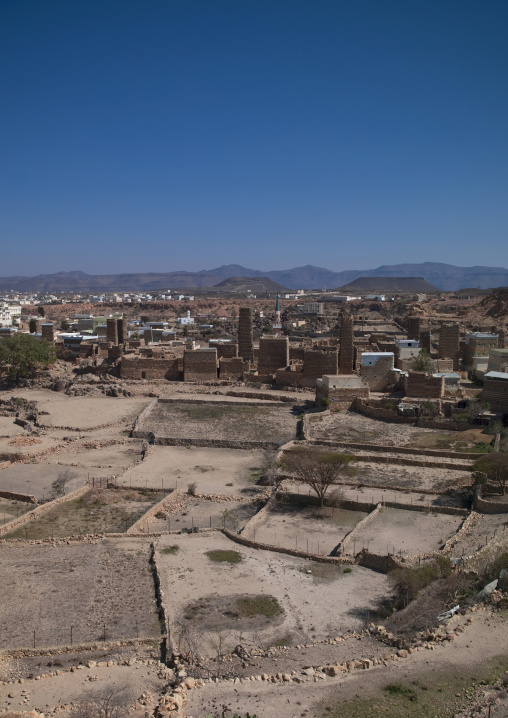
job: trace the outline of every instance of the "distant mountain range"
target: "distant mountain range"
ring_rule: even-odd
[[[282,292],[287,292],[288,288],[281,285],[271,279],[264,277],[235,277],[226,279],[213,286],[213,289],[223,292],[242,293],[253,292],[251,293]]]
[[[407,264],[385,265],[369,270],[349,270],[338,272],[309,265],[286,270],[268,271],[253,270],[234,264],[197,272],[142,273],[109,275],[91,275],[78,271],[41,275],[34,277],[0,277],[0,292],[11,289],[20,292],[66,292],[83,293],[155,291],[213,287],[226,279],[244,277],[264,277],[290,289],[332,289],[345,286],[359,277],[420,277],[441,290],[454,291],[463,288],[490,288],[508,285],[508,269],[481,266],[463,267],[440,263],[427,262],[419,264]]]
[[[344,290],[348,289],[353,291],[357,290],[363,292],[406,292],[429,293],[435,293],[438,289],[425,280],[419,277],[371,277],[360,277],[350,282],[347,287],[341,288]]]

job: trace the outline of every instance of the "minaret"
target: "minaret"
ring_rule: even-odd
[[[281,320],[281,316],[279,300],[279,295],[277,294],[276,306],[275,311],[275,322],[273,326],[273,331],[275,336],[281,336],[281,331],[282,327]]]

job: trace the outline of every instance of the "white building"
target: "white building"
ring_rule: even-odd
[[[0,326],[10,326],[14,323],[18,323],[21,318],[21,305],[14,305],[4,304],[0,306]]]
[[[187,311],[187,316],[185,317],[179,317],[177,320],[177,324],[180,325],[192,325],[194,324],[194,320],[195,319],[190,316],[190,310]]]

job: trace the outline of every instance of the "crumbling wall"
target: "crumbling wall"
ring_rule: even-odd
[[[225,358],[219,358],[219,373],[220,379],[233,380],[241,380],[243,376],[245,365],[243,358],[235,356],[237,357]]]
[[[389,384],[393,384],[393,376],[392,372],[393,368],[393,357],[389,356],[383,356],[378,358],[374,365],[370,366],[361,365],[360,374],[363,381],[367,383],[372,391],[383,391]]]
[[[238,349],[238,344],[234,343],[219,343],[213,346],[217,349],[217,359],[224,359],[235,358],[239,356]]]

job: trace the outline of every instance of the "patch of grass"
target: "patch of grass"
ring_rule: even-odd
[[[403,685],[399,683],[395,684],[390,684],[384,687],[383,690],[392,695],[399,695],[408,699],[408,700],[416,702],[419,699],[414,689]]]
[[[293,642],[293,638],[290,634],[286,634],[286,635],[282,637],[273,643],[273,646],[276,647],[290,646]]]
[[[232,550],[212,550],[205,553],[211,561],[225,563],[236,564],[242,561],[242,555],[236,551]]]
[[[343,573],[347,574],[352,573],[352,568],[348,567],[346,567],[343,572]]]
[[[275,597],[266,595],[259,595],[253,597],[241,598],[236,601],[237,607],[243,617],[251,617],[259,615],[262,615],[268,618],[272,618],[283,612],[283,610]]]
[[[169,547],[165,547],[161,552],[163,554],[169,555],[173,555],[177,553],[179,549],[179,545],[174,545]]]

